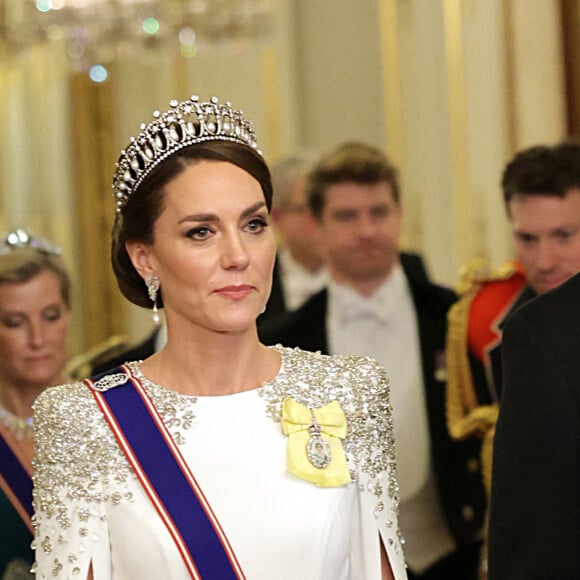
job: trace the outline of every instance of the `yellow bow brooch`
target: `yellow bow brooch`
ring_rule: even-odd
[[[351,479],[341,441],[346,435],[346,417],[338,402],[334,401],[318,409],[310,409],[288,397],[283,401],[282,414],[282,427],[284,434],[288,436],[287,452],[288,456],[287,471],[295,476],[323,487],[336,487],[349,483]]]

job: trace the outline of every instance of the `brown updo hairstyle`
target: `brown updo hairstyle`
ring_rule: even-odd
[[[143,279],[135,269],[126,250],[126,242],[154,243],[154,224],[164,209],[164,189],[167,184],[177,177],[188,167],[200,161],[209,160],[230,162],[247,172],[259,182],[263,192],[267,208],[269,213],[272,203],[272,187],[269,169],[261,155],[249,146],[224,140],[218,140],[199,143],[189,146],[172,155],[153,170],[129,197],[121,212],[117,214],[113,228],[111,253],[112,265],[121,292],[131,302],[141,307],[152,308],[153,304],[150,299]],[[163,304],[161,289],[157,297],[157,305],[161,308]]]

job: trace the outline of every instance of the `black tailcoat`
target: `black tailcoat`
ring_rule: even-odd
[[[503,390],[495,436],[489,535],[489,580],[578,580],[580,574],[580,274],[555,290],[528,302],[510,316],[506,324],[502,342]]]

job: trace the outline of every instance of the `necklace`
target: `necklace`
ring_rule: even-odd
[[[0,405],[0,422],[14,435],[17,440],[21,441],[27,438],[32,438],[32,417],[24,419],[13,414]]]

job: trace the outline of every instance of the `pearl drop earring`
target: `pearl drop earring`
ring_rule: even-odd
[[[160,318],[158,310],[157,301],[157,294],[160,287],[160,283],[159,278],[155,275],[148,275],[146,282],[149,297],[153,303],[152,316],[153,321],[156,326],[160,324]]]

